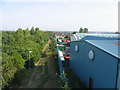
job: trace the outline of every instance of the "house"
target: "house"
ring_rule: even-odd
[[[66,40],[66,43],[70,43],[70,40]]]
[[[72,38],[73,41],[71,41],[70,46],[70,66],[73,71],[78,77],[79,79],[85,83],[88,88],[120,88],[120,48],[120,41],[119,39],[112,37],[104,37],[100,35],[98,37],[97,35],[93,36],[92,35],[90,36],[88,35],[81,38],[82,39],[77,38],[77,36]],[[114,36],[116,37],[116,35]]]

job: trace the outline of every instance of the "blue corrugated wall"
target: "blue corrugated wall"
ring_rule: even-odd
[[[118,59],[99,49],[92,45],[88,43],[83,40],[84,41],[72,42],[70,44],[70,65],[73,71],[87,86],[88,88],[89,86],[89,79],[90,77],[93,78],[93,88],[115,88],[116,86],[117,67]],[[95,57],[93,61],[90,60],[88,56],[90,50],[93,50],[95,54]],[[77,53],[75,50],[75,46],[76,44],[79,45],[79,50]]]

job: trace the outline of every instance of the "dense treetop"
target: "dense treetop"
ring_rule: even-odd
[[[85,29],[81,28],[80,27],[79,33],[88,33],[88,28],[83,28]]]
[[[4,87],[8,85],[10,81],[14,78],[14,74],[21,69],[28,68],[29,52],[30,51],[32,51],[32,53],[30,53],[30,60],[33,64],[39,60],[42,56],[42,50],[44,46],[48,41],[50,38],[51,34],[52,33],[47,31],[45,32],[42,31],[38,28],[36,28],[32,27],[30,31],[28,28],[24,30],[21,28],[20,28],[16,31],[2,31],[2,73],[3,71],[2,80],[2,86]],[[31,66],[32,68],[32,65]]]

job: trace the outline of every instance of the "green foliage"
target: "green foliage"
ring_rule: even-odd
[[[88,28],[84,28],[84,33],[88,33]]]
[[[64,90],[71,90],[69,86],[69,83],[67,82],[65,82],[64,86],[61,88]]]
[[[65,38],[70,38],[70,36],[66,36]]]
[[[35,31],[33,26],[30,31],[31,36],[32,35],[35,35]]]
[[[29,53],[27,52],[32,51],[32,53],[30,53],[30,63],[31,61],[30,67],[33,67],[35,62],[37,62],[42,56],[42,50],[44,46],[48,41],[50,38],[51,32],[44,32],[40,30],[38,29],[40,28],[35,28],[35,31],[34,28],[33,26],[30,31],[27,27],[25,30],[22,30],[22,28],[20,28],[16,31],[2,31],[2,69],[3,71],[2,84],[3,89],[4,87],[9,85],[10,81],[14,78],[14,74],[19,71],[23,69],[28,68]]]
[[[88,33],[88,28],[83,28],[85,29],[81,28],[80,27],[79,33]]]
[[[64,72],[60,75],[60,79],[61,87],[63,90],[70,90],[69,82],[67,77],[65,76],[68,75]]]
[[[82,33],[84,33],[84,29],[82,28],[80,28],[79,32]]]
[[[120,32],[115,32],[115,34],[120,34]]]
[[[49,46],[51,47],[49,47],[51,52],[52,52],[56,51],[56,47],[57,41],[53,38],[51,38],[51,42]]]
[[[16,71],[17,71],[17,67],[13,65],[16,63],[12,60],[12,56],[7,55],[6,53],[2,53],[3,56],[2,61],[2,86],[4,87],[9,84],[10,80],[12,80]]]
[[[76,34],[78,32],[74,32],[71,34]]]

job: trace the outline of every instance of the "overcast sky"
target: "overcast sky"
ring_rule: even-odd
[[[77,31],[81,27],[85,28],[86,26],[89,30],[90,31],[108,31],[113,32],[118,30],[118,1],[120,0],[1,0],[0,5],[0,30],[15,30],[20,27],[23,28],[31,28],[32,26],[37,27],[38,27],[43,30],[47,30],[72,31]]]

